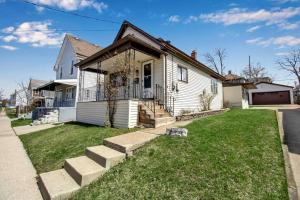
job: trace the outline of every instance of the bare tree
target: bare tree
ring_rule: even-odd
[[[0,100],[3,100],[4,96],[4,89],[0,88]]]
[[[113,59],[111,63],[110,70],[110,74],[112,75],[116,74],[118,79],[118,81],[117,82],[113,76],[109,77],[109,80],[104,81],[104,92],[107,102],[107,119],[105,123],[106,126],[114,126],[114,117],[117,110],[117,99],[119,94],[120,96],[120,93],[129,95],[130,81],[134,80],[133,79],[133,76],[136,69],[135,60],[134,61],[133,51],[129,50],[125,52],[123,53],[125,54],[118,54],[111,58]],[[107,55],[110,57],[112,56]]]
[[[242,74],[246,79],[252,80],[256,80],[260,78],[265,77],[267,73],[266,70],[266,68],[264,67],[258,62],[255,67],[253,64],[250,64],[243,69]]]
[[[213,69],[220,74],[222,74],[222,76],[225,72],[225,62],[224,62],[227,55],[226,49],[222,48],[216,48],[213,53],[206,53],[205,56],[206,60],[208,63],[209,67]]]
[[[280,69],[282,69],[289,72],[294,75],[295,75],[298,80],[298,84],[300,84],[300,48],[298,49],[292,49],[289,53],[289,54],[285,56],[281,59],[277,60],[277,62],[276,62]]]
[[[24,81],[17,83],[18,87],[18,90],[16,92],[16,96],[20,97],[19,98],[19,99],[23,105],[27,105],[25,107],[25,112],[28,113],[28,109],[30,105],[31,96],[30,95],[30,90],[29,92],[27,85],[28,87],[28,84],[23,82]]]
[[[199,95],[200,103],[200,110],[205,111],[207,111],[211,109],[211,104],[213,100],[215,97],[215,95],[211,93],[207,93],[205,89],[202,94]]]

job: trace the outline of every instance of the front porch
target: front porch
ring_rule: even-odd
[[[115,127],[134,127],[139,124],[156,126],[155,121],[161,117],[171,117],[171,109],[168,109],[165,90],[164,54],[160,50],[136,40],[129,36],[125,36],[129,38],[122,39],[115,44],[115,43],[91,57],[79,63],[79,74],[77,114],[77,121],[100,125],[104,125],[106,122],[100,119],[106,119],[109,112],[108,107],[111,107],[111,102],[115,103],[116,110]],[[90,73],[93,73],[96,78],[96,85],[90,86],[91,78]]]

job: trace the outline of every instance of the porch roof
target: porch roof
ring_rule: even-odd
[[[54,80],[47,83],[37,88],[39,90],[47,90],[54,91],[56,86],[61,85],[76,86],[77,84],[77,79],[57,79],[59,80]]]
[[[99,61],[103,61],[108,59],[112,57],[129,49],[134,49],[142,52],[148,55],[150,55],[159,59],[161,54],[165,54],[165,52],[152,46],[137,38],[132,35],[128,35],[123,38],[103,49],[91,56],[83,60],[76,64],[74,65],[80,68],[83,68],[87,66],[92,63]]]

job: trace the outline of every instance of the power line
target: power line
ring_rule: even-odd
[[[84,18],[89,19],[105,22],[110,23],[117,24],[121,24],[121,22],[114,21],[112,20],[102,19],[98,18],[85,15],[80,14],[73,12],[69,12],[59,9],[58,9],[48,6],[36,3],[35,3],[28,1],[25,0],[22,2],[36,6],[45,8],[51,10],[71,15]]]
[[[51,32],[60,31],[66,32],[67,31],[73,31],[77,32],[75,31],[81,32],[81,31],[83,32],[88,31],[86,32],[91,32],[106,31],[115,31],[118,29],[28,29],[26,30],[16,30],[16,32],[24,32],[39,31]]]

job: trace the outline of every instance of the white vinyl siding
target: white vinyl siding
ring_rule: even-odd
[[[61,58],[59,63],[57,63],[58,65],[59,66],[57,71],[56,72],[56,79],[76,79],[77,77],[77,68],[74,67],[73,69],[73,73],[71,75],[71,68],[77,61],[76,55],[69,41],[66,41],[66,44]]]
[[[168,94],[167,101],[168,107],[172,106],[172,102],[170,102],[170,96],[173,96],[175,98],[174,105],[175,116],[180,115],[182,110],[189,110],[193,112],[199,112],[200,108],[200,100],[199,95],[204,93],[202,91],[211,92],[211,81],[212,77],[199,69],[180,59],[174,56],[168,54],[167,59],[167,90]],[[216,78],[217,84],[218,95],[217,93],[211,105],[211,109],[215,110],[223,108],[223,93],[222,82]],[[188,83],[177,80],[177,66],[183,66],[187,68],[188,78]]]
[[[79,102],[77,105],[77,121],[84,123],[92,124],[102,126],[106,125],[105,124],[105,120],[107,120],[107,101],[103,101],[99,102]],[[120,100],[118,101],[117,102],[117,109],[114,117],[115,119],[114,126],[118,128],[132,128],[136,126],[137,126],[138,120],[138,101],[128,100]]]

